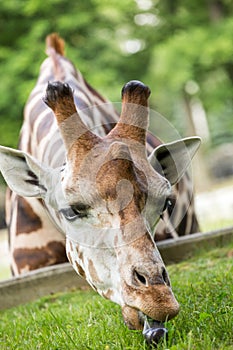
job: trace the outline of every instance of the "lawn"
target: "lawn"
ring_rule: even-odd
[[[142,337],[141,332],[128,330],[123,323],[120,308],[116,305],[98,296],[95,292],[89,291],[71,291],[73,292],[45,297],[33,303],[11,309],[0,313],[0,349],[32,350],[36,349],[53,350],[71,350],[75,349],[108,350],[134,350],[149,349]],[[207,252],[200,253],[191,259],[176,265],[168,267],[174,291],[181,305],[181,311],[178,317],[166,324],[169,334],[168,341],[160,344],[158,349],[183,350],[233,350],[233,241],[232,244],[225,247]]]

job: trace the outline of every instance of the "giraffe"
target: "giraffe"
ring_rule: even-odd
[[[68,82],[74,91],[74,98],[76,106],[83,111],[85,122],[89,128],[94,129],[98,135],[102,137],[110,131],[118,121],[119,116],[111,103],[105,99],[86,82],[82,75],[64,55],[64,41],[54,33],[46,38],[48,58],[42,64],[38,80],[25,106],[24,121],[20,134],[19,149],[32,155],[45,165],[54,168],[60,166],[64,159],[65,153],[63,142],[58,129],[56,121],[52,113],[41,100],[43,96],[47,82],[57,80]],[[43,208],[43,200],[30,197],[23,197],[8,189],[6,199],[6,219],[9,235],[11,259],[11,266],[13,275],[18,275],[34,269],[67,261],[65,250],[64,236],[60,229],[59,216],[53,216],[52,223]],[[172,194],[168,202],[169,204],[162,215],[153,233],[155,241],[176,237],[182,235],[198,232],[199,228],[194,209],[194,203],[192,195],[192,183],[189,174],[186,172],[172,188]],[[161,145],[161,140],[147,132],[147,154],[152,154],[154,148]]]
[[[147,317],[159,323],[176,316],[179,311],[179,305],[172,291],[170,280],[154,239],[154,230],[159,218],[169,214],[171,203],[172,185],[183,182],[189,178],[185,172],[200,144],[200,140],[197,136],[163,144],[156,138],[147,140],[150,88],[138,81],[130,81],[122,88],[122,109],[119,117],[112,104],[101,97],[84,79],[69,60],[64,57],[64,41],[56,34],[52,34],[47,37],[47,52],[49,57],[43,62],[37,83],[29,98],[25,108],[25,117],[18,150],[0,146],[0,169],[10,189],[7,200],[7,222],[9,226],[13,273],[16,275],[32,269],[65,261],[65,250],[68,259],[76,272],[84,278],[102,296],[120,305],[125,323],[131,329],[142,329]],[[192,209],[185,221],[191,216],[190,233],[197,224],[195,214]],[[173,228],[165,231],[169,236],[175,232]],[[147,152],[148,148],[150,152],[149,158]]]

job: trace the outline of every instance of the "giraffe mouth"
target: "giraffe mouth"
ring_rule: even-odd
[[[142,333],[146,340],[149,345],[152,345],[156,347],[160,341],[161,340],[164,338],[167,338],[168,332],[169,331],[165,328],[163,323],[159,321],[153,320],[149,318],[145,315],[144,324],[144,328]]]

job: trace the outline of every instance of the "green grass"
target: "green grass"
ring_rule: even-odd
[[[8,310],[0,313],[0,350],[10,349],[25,350],[29,349],[68,350],[78,349],[105,350],[134,350],[149,349],[139,331],[130,331],[124,326],[119,306],[103,299],[92,291],[73,291],[73,292],[44,297],[36,302]],[[157,349],[184,350],[228,350],[233,349],[233,337],[232,333],[233,323],[233,243],[226,247],[199,254],[191,259],[176,265],[169,266],[169,271],[175,293],[181,305],[181,311],[178,317],[166,324],[169,331],[169,338],[167,343],[161,343]]]

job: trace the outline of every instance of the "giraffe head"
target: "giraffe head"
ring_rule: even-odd
[[[146,152],[146,135],[148,127],[148,101],[150,89],[139,81],[133,81],[126,84],[122,91],[122,109],[119,121],[106,137],[101,138],[88,129],[76,109],[74,104],[72,91],[68,85],[57,82],[48,85],[44,101],[53,111],[56,117],[66,151],[66,164],[60,169],[48,169],[26,153],[2,147],[0,161],[1,170],[9,186],[20,195],[42,197],[48,209],[53,208],[60,217],[62,228],[66,235],[66,243],[67,255],[75,270],[80,274],[103,296],[121,305],[124,319],[129,328],[141,329],[145,316],[161,322],[176,316],[179,310],[179,306],[172,291],[168,274],[158,250],[152,238],[154,226],[168,203],[172,184],[176,183],[185,171],[200,143],[199,138],[193,137],[160,146],[148,158]]]

